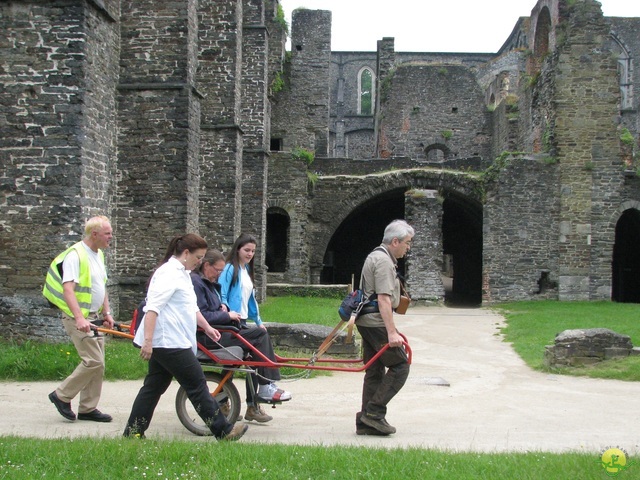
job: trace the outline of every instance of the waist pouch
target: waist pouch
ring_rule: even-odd
[[[375,313],[379,313],[378,301],[373,301],[366,303],[361,309],[358,315],[363,315]]]

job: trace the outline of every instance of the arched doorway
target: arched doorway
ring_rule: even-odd
[[[616,225],[615,234],[615,242],[613,250],[612,275],[612,300],[617,302],[632,303],[640,303],[640,248],[640,211],[636,209],[628,209],[623,212]]]
[[[349,215],[336,230],[331,239],[325,252],[320,282],[324,284],[350,284],[353,276],[356,287],[358,286],[362,266],[367,255],[377,246],[381,243],[384,229],[393,219],[404,219],[404,188],[394,190],[378,196],[367,201]],[[404,266],[403,262],[399,262],[399,270],[402,275]]]
[[[265,261],[269,273],[278,273],[285,272],[287,268],[287,257],[290,219],[286,211],[280,208],[272,207],[267,210],[266,256]]]

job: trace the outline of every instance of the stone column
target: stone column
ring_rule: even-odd
[[[409,190],[405,195],[405,219],[416,231],[410,251],[407,257],[407,284],[409,294],[413,300],[421,302],[443,302],[445,293],[441,277],[443,257],[442,236],[442,202],[436,190]]]
[[[200,204],[200,228],[211,247],[225,251],[232,245],[241,230],[243,131],[241,125],[242,63],[243,13],[243,0],[201,0],[199,6],[199,49],[197,78],[199,87],[203,94],[200,153],[201,171],[199,200]]]
[[[616,60],[604,46],[608,38],[610,26],[603,18],[599,3],[585,0],[583,7],[571,9],[563,31],[566,37],[557,54],[558,63],[554,70],[556,115],[554,137],[557,143],[560,184],[560,212],[558,238],[559,251],[558,272],[559,300],[610,300],[612,244],[615,234],[611,220],[621,199],[619,194],[623,181],[622,166],[615,120],[619,112],[619,87],[616,80]]]
[[[244,143],[242,173],[242,212],[241,231],[255,236],[258,242],[255,260],[255,279],[258,301],[266,297],[266,270],[265,263],[266,241],[266,217],[268,166],[268,152],[270,136],[270,106],[268,98],[269,36],[265,21],[265,5],[263,0],[244,0],[242,84],[241,113]]]
[[[126,0],[122,2],[121,33],[122,38],[120,63],[127,66],[121,70],[118,103],[118,168],[119,180],[116,205],[118,252],[117,272],[130,286],[123,286],[123,295],[129,298],[124,311],[131,311],[143,297],[143,286],[152,271],[165,252],[169,241],[175,235],[189,232],[200,233],[198,227],[199,156],[200,95],[194,85],[197,55],[197,0],[181,0],[168,3],[149,0]]]

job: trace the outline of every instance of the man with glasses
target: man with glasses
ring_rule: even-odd
[[[219,277],[225,266],[225,259],[221,252],[214,250],[208,250],[201,263],[199,272],[195,271],[191,273],[191,278],[197,298],[198,308],[209,324],[216,328],[222,328],[226,326],[233,326],[240,329],[239,334],[266,357],[275,362],[276,358],[270,337],[266,328],[256,327],[249,328],[241,323],[241,317],[240,313],[232,311],[222,301],[220,293]],[[257,367],[257,374],[252,374],[246,379],[247,405],[245,419],[265,423],[274,419],[264,411],[259,404],[254,401],[259,383],[257,375],[272,382],[281,378],[279,368]],[[247,353],[251,352],[246,345],[229,332],[221,332],[221,337],[218,343],[223,347],[240,346]],[[197,340],[209,349],[218,348],[206,335],[198,332]],[[223,403],[220,408],[226,416],[229,408],[228,404]],[[262,360],[256,357],[256,361]]]
[[[404,257],[410,248],[415,231],[405,220],[394,220],[385,228],[382,244],[371,252],[366,259],[362,271],[360,286],[366,298],[377,300],[377,308],[363,312],[356,320],[356,325],[362,338],[363,348],[363,362],[367,363],[388,343],[390,348],[379,357],[365,372],[363,387],[361,411],[356,414],[356,434],[361,435],[388,435],[396,433],[396,429],[386,421],[387,405],[403,386],[409,374],[408,358],[403,347],[403,339],[397,330],[394,321],[393,312],[400,302],[400,281],[397,274],[397,259]]]

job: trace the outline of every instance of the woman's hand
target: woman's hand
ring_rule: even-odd
[[[205,334],[215,341],[218,341],[221,337],[221,335],[219,331],[214,328],[210,326],[207,326],[209,327],[204,329]]]
[[[143,360],[147,361],[151,358],[152,350],[152,341],[150,340],[145,340],[143,343],[142,348],[141,346],[140,356]]]

